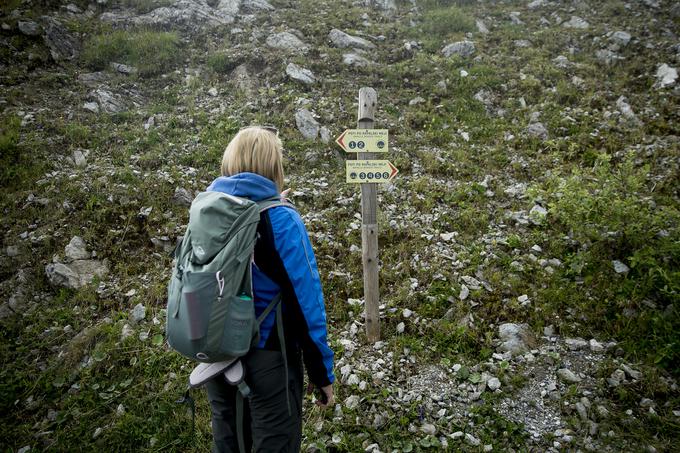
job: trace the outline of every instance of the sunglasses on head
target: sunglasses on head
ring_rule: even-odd
[[[269,125],[252,125],[242,128],[241,130],[249,128],[257,128],[265,130],[274,134],[278,137],[279,133],[278,129],[276,127]]]

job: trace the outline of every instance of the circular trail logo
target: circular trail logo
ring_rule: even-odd
[[[381,140],[377,142],[377,146],[379,149],[383,149],[385,146],[385,142]]]

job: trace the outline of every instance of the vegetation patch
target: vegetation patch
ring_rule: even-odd
[[[94,36],[85,44],[81,58],[84,64],[94,70],[102,70],[107,68],[110,63],[120,63],[130,65],[136,68],[141,76],[151,76],[170,71],[184,58],[179,37],[175,32],[162,32],[147,30],[126,31],[122,30],[109,31]]]

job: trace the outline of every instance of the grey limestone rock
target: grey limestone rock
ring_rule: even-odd
[[[95,277],[100,277],[105,276],[108,272],[108,264],[106,261],[102,262],[95,260],[76,260],[69,264],[59,263],[51,263],[46,266],[46,274],[50,283],[56,286],[62,286],[71,289],[77,289],[87,285],[93,281]]]
[[[160,7],[141,15],[134,15],[106,12],[99,18],[105,22],[110,22],[115,24],[148,25],[167,27],[181,25],[199,28],[224,26],[234,22],[240,2],[225,0],[220,1],[216,8],[210,7],[206,2],[198,0],[178,0],[169,6]]]
[[[241,12],[250,13],[254,13],[260,11],[266,11],[270,12],[275,10],[275,7],[271,5],[268,1],[264,0],[241,0],[240,2],[236,0],[222,0],[221,4],[222,3],[227,3],[236,4],[240,3],[240,8]],[[237,13],[238,11],[238,5],[237,7]]]
[[[266,44],[271,48],[291,53],[305,53],[309,50],[309,46],[292,33],[288,32],[281,32],[270,35],[266,40]]]
[[[527,134],[533,137],[538,138],[545,141],[548,137],[548,132],[546,128],[541,122],[536,122],[529,125],[526,129]]]
[[[350,53],[346,54],[343,54],[343,64],[350,66],[361,67],[367,67],[373,64],[371,61],[360,55],[355,53]]]
[[[671,67],[667,64],[664,63],[659,66],[655,75],[658,81],[655,83],[655,87],[661,89],[671,86],[675,84],[678,77],[678,73],[676,68]]]
[[[295,117],[297,127],[305,139],[314,140],[318,137],[320,127],[318,123],[311,112],[306,109],[301,109],[296,112]]]
[[[130,318],[132,322],[137,323],[143,321],[146,315],[146,309],[144,305],[140,303],[138,303],[133,309],[130,314]]]
[[[610,38],[613,43],[620,45],[618,46],[624,47],[628,45],[632,38],[631,34],[627,32],[623,31],[617,31],[612,34]]]
[[[133,67],[124,64],[116,63],[112,62],[111,65],[112,69],[113,69],[117,72],[125,75],[129,75],[133,74],[137,72],[137,69]]]
[[[566,22],[562,23],[565,28],[581,29],[588,29],[589,27],[589,23],[583,19],[577,16],[571,16],[570,20]]]
[[[499,349],[502,351],[511,353],[513,355],[521,354],[529,350],[532,343],[534,343],[533,335],[526,324],[505,323],[499,326],[498,331],[501,342]]]
[[[353,48],[358,49],[369,50],[375,48],[374,44],[362,38],[353,36],[350,35],[337,29],[332,29],[328,36],[331,41],[335,47],[342,48]]]
[[[33,21],[18,21],[18,27],[21,32],[25,35],[29,36],[33,36],[33,37],[41,35],[41,30],[40,25]]]
[[[78,149],[73,152],[73,156],[72,156],[74,163],[76,167],[85,167],[87,164],[86,153],[79,149]]]
[[[307,85],[311,85],[315,82],[315,78],[313,73],[309,70],[301,67],[292,62],[287,65],[286,70],[286,74],[292,79],[300,82]]]
[[[445,57],[450,57],[454,55],[458,55],[464,57],[468,57],[474,54],[476,50],[474,43],[471,41],[458,41],[460,42],[455,42],[448,45],[443,48],[442,52]]]
[[[84,109],[93,113],[99,113],[99,105],[95,102],[87,102],[83,104],[83,107]]]
[[[183,206],[190,206],[194,198],[194,196],[191,192],[186,189],[180,187],[176,187],[173,197],[173,202],[178,205]]]
[[[569,384],[581,382],[581,378],[573,372],[570,370],[566,368],[562,368],[557,371],[557,376],[564,382]]]
[[[44,40],[50,51],[52,58],[56,61],[72,60],[79,56],[80,50],[80,44],[76,38],[66,30],[60,22],[53,18],[48,16],[42,16],[44,32]]]
[[[90,98],[98,103],[100,109],[107,113],[119,113],[128,110],[122,98],[118,95],[104,88],[100,88],[90,92]]]
[[[90,258],[90,253],[87,249],[84,240],[78,236],[74,236],[69,243],[65,248],[65,255],[69,258],[73,260],[81,260]]]
[[[617,274],[623,274],[627,273],[631,270],[630,269],[627,265],[622,262],[618,260],[613,260],[612,263],[614,270]]]

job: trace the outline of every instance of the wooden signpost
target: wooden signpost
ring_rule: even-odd
[[[365,319],[368,342],[379,342],[380,334],[379,311],[378,241],[377,208],[377,184],[391,181],[399,171],[388,160],[375,160],[376,153],[385,153],[389,150],[388,139],[388,131],[384,129],[374,129],[374,119],[377,102],[377,94],[374,88],[360,88],[358,110],[357,129],[346,130],[336,141],[346,152],[358,152],[358,159],[354,161],[346,160],[346,182],[351,183],[361,183],[362,239],[362,259],[364,278]]]

